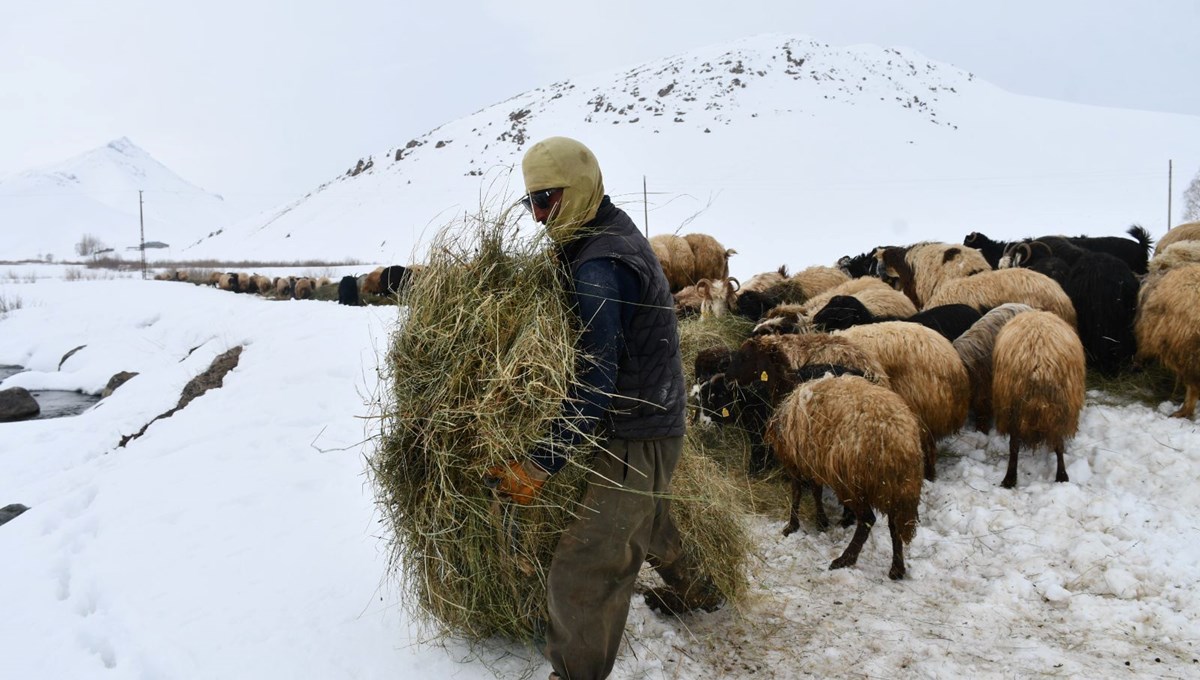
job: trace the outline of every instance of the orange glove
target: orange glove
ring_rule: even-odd
[[[492,466],[487,472],[484,482],[503,498],[521,505],[530,505],[539,493],[549,474],[531,461],[512,460],[502,465]]]

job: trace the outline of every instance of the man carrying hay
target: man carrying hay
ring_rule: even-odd
[[[604,191],[600,168],[593,153],[579,141],[555,136],[533,145],[524,156],[522,167],[527,194],[524,202],[538,222],[545,224],[574,295],[573,308],[580,324],[579,354],[588,358],[580,370],[577,393],[563,403],[563,413],[548,437],[527,457],[490,470],[498,494],[514,503],[531,504],[547,478],[568,464],[565,454],[591,434],[600,442],[591,465],[587,488],[575,519],[565,530],[552,555],[547,584],[549,623],[544,652],[556,672],[550,676],[571,680],[607,677],[613,667],[623,632],[635,581],[643,561],[649,561],[668,585],[645,593],[650,608],[679,613],[696,609],[714,610],[723,603],[722,595],[683,552],[666,493],[683,449],[685,394],[674,306],[665,276],[648,242],[625,212],[614,206]]]

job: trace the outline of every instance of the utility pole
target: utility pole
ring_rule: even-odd
[[[1173,178],[1173,160],[1169,159],[1168,164],[1168,182],[1167,223],[1166,228],[1169,232],[1172,226],[1172,196],[1173,192],[1172,188]]]
[[[646,175],[643,175],[643,192],[644,214],[644,220],[646,237],[649,238],[648,206],[648,200]]]
[[[139,212],[140,234],[141,271],[141,276],[144,281],[146,278],[146,262],[145,249],[144,226],[143,200],[142,197],[143,191],[139,189]]]

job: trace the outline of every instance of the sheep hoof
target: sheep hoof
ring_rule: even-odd
[[[1069,476],[1064,472],[1061,474],[1056,474],[1056,478],[1055,481],[1059,483],[1065,482],[1069,482]]]
[[[1192,411],[1182,407],[1171,414],[1170,413],[1170,417],[1175,418],[1182,418],[1186,419],[1189,418],[1193,415]]]
[[[790,522],[785,527],[782,533],[785,537],[789,536],[793,533],[799,529],[798,523]]]
[[[906,571],[903,566],[893,566],[889,571],[888,575],[891,580],[901,580],[904,578]]]
[[[854,566],[856,559],[851,559],[843,556],[834,560],[830,565],[830,570],[834,570]]]
[[[1001,481],[1001,486],[1006,489],[1011,489],[1015,487],[1016,482],[1015,478],[1011,478],[1006,476],[1002,482]]]

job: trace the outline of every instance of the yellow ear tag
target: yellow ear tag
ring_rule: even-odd
[[[764,382],[768,382],[768,375],[766,371],[763,371],[760,376],[760,381]]]
[[[723,418],[727,418],[731,415],[730,414],[727,408],[722,408],[721,414]]]

